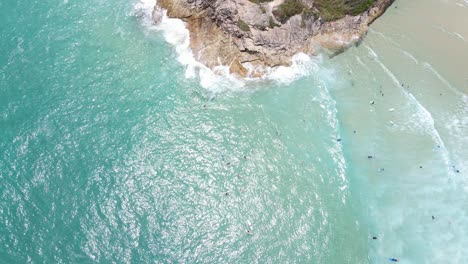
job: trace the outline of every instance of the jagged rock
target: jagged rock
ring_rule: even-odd
[[[239,0],[159,0],[158,5],[167,10],[168,16],[181,19],[185,21],[190,32],[190,46],[197,60],[212,68],[220,63],[229,66],[231,73],[235,73],[241,76],[246,76],[248,72],[244,65],[249,63],[260,68],[267,66],[272,67],[291,64],[291,57],[295,54],[302,52],[309,54],[316,54],[320,48],[325,48],[333,53],[340,52],[363,37],[367,31],[368,25],[381,15],[395,0],[376,0],[371,6],[361,13],[354,16],[348,15],[333,21],[324,21],[314,4],[314,0],[283,0],[261,1]],[[287,18],[280,17],[280,22],[274,12],[286,1],[300,1],[302,11]],[[157,12],[154,12],[154,20],[158,19]],[[262,75],[258,71],[254,75]]]
[[[231,74],[238,74],[242,76],[246,76],[248,72],[246,68],[238,61],[240,60],[235,59],[231,64],[229,68]]]

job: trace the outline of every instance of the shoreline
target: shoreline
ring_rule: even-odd
[[[247,0],[233,0],[221,2],[199,1],[194,4],[190,3],[186,0],[171,1],[167,0],[158,0],[152,13],[153,19],[156,23],[160,22],[163,10],[167,11],[167,17],[181,19],[184,23],[189,32],[189,45],[195,59],[212,70],[216,67],[222,65],[229,68],[229,73],[244,78],[249,77],[256,78],[264,76],[267,68],[275,68],[279,66],[291,66],[293,56],[300,53],[315,55],[325,52],[332,56],[342,52],[352,45],[360,41],[366,35],[369,25],[384,13],[395,0],[377,0],[364,12],[355,16],[347,16],[333,21],[324,22],[321,17],[304,18],[305,9],[300,13],[292,16],[282,24],[276,20],[274,28],[264,27],[268,17],[272,22],[272,10],[285,0],[278,0],[261,5],[253,3]],[[257,10],[259,6],[263,8],[264,12]]]

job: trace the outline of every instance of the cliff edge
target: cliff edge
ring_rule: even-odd
[[[158,0],[153,13],[153,19],[158,20],[161,8],[165,9],[169,17],[182,19],[186,24],[190,34],[190,46],[196,59],[210,68],[220,65],[226,65],[230,67],[230,72],[244,77],[248,75],[255,76],[263,75],[265,67],[273,67],[283,65],[290,65],[292,56],[300,52],[308,54],[316,54],[322,48],[334,53],[340,52],[362,38],[368,30],[368,25],[384,13],[394,0]]]

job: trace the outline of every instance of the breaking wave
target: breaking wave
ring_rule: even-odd
[[[198,79],[201,86],[213,92],[222,92],[228,90],[243,90],[253,84],[257,84],[260,82],[269,82],[273,81],[282,84],[288,84],[302,77],[307,76],[314,72],[318,71],[320,65],[323,60],[322,55],[312,58],[304,53],[300,53],[293,56],[291,66],[268,67],[264,69],[266,73],[263,77],[258,78],[250,77],[243,79],[237,77],[229,72],[229,67],[224,65],[220,65],[211,69],[196,60],[190,48],[190,39],[189,32],[182,20],[168,17],[165,10],[155,10],[156,0],[140,0],[134,7],[135,15],[141,18],[142,23],[148,31],[153,31],[162,32],[164,39],[174,47],[177,54],[178,62],[186,68],[185,73],[185,78]],[[153,11],[161,19],[156,23],[153,18]],[[251,72],[255,69],[252,65],[246,64],[246,68]]]

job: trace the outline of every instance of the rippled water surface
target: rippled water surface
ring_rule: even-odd
[[[0,91],[0,263],[386,263],[391,256],[403,263],[467,263],[468,233],[467,197],[468,137],[468,2],[458,0],[449,1],[433,0],[398,1],[372,27],[364,42],[335,58],[297,56],[293,68],[276,69],[264,80],[243,81],[213,75],[191,59],[183,26],[180,22],[166,19],[159,25],[153,25],[148,18],[152,1],[9,1],[0,3]]]

